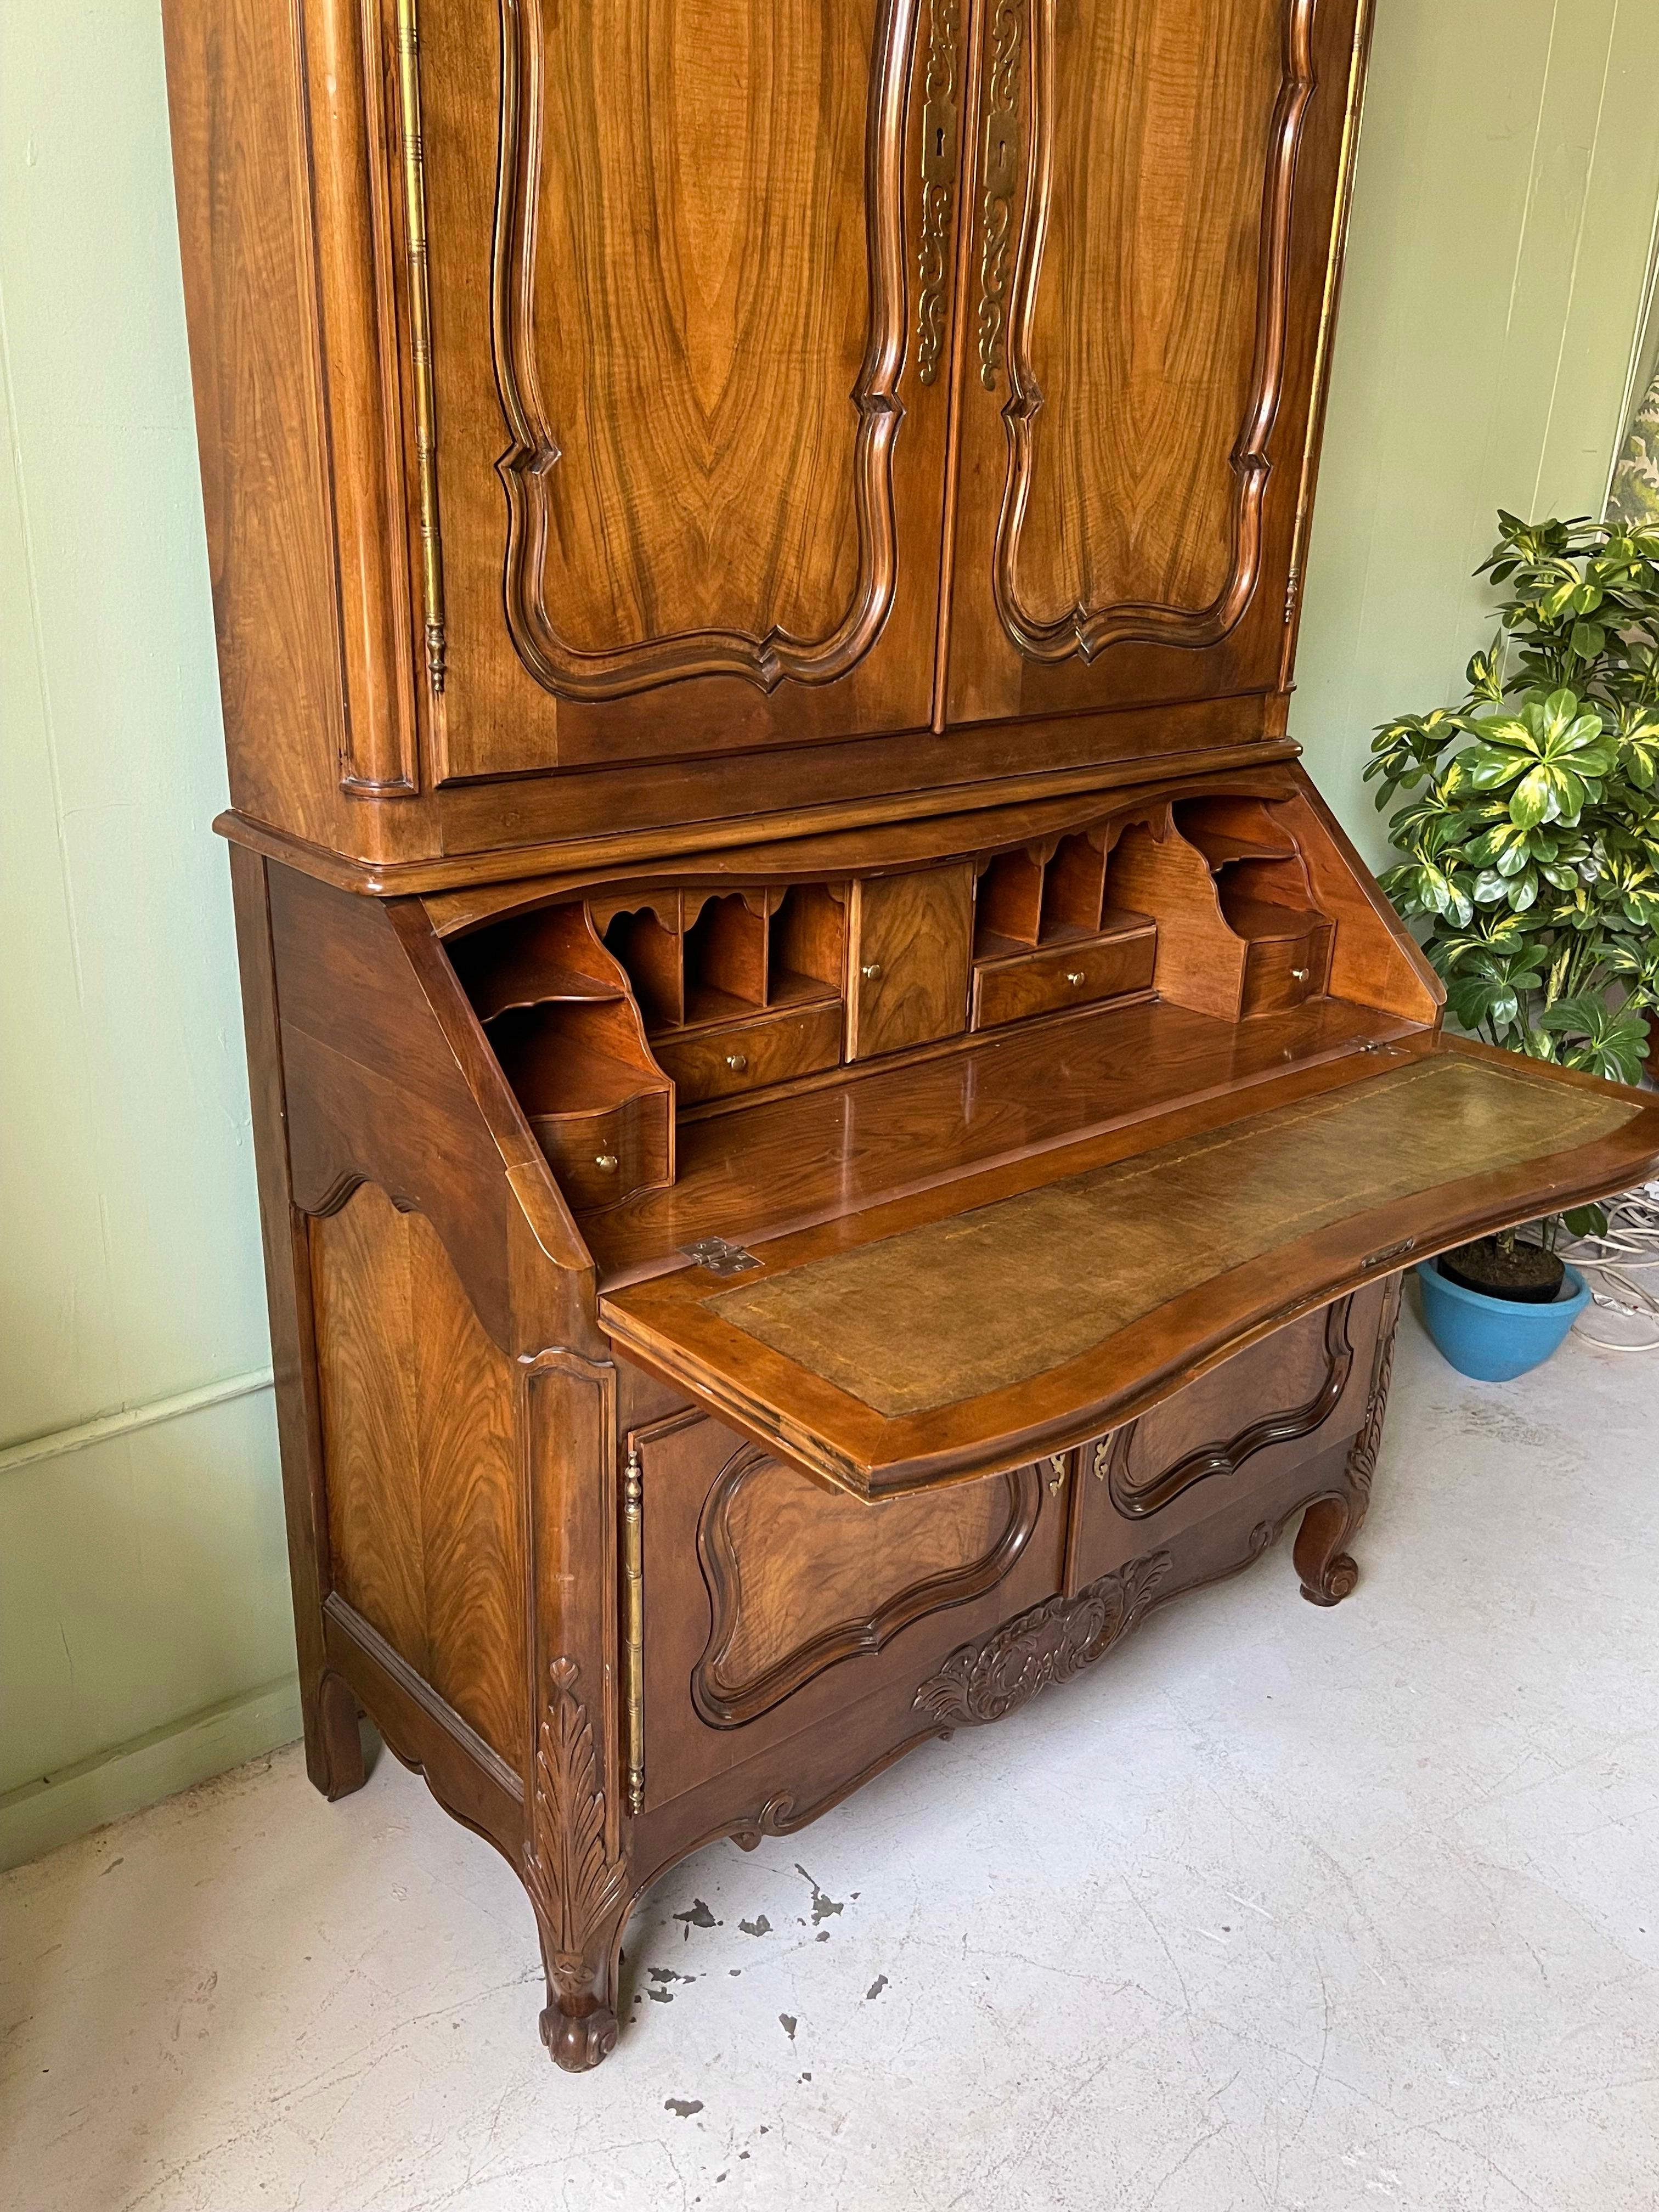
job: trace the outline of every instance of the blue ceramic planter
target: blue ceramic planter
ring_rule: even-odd
[[[1558,1349],[1592,1295],[1579,1275],[1568,1267],[1559,1297],[1550,1304],[1527,1304],[1504,1300],[1468,1290],[1442,1275],[1433,1261],[1417,1267],[1425,1322],[1439,1351],[1457,1370],[1473,1378],[1496,1382],[1509,1381],[1541,1364]]]

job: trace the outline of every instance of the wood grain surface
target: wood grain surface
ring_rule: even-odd
[[[501,1757],[518,1766],[525,1743],[524,1558],[510,1364],[483,1332],[431,1224],[417,1213],[399,1213],[376,1186],[362,1184],[337,1213],[312,1224],[313,1276],[318,1321],[325,1473],[335,1588]]]
[[[854,1499],[827,1494],[793,1467],[752,1449],[738,1453],[711,1491],[699,1524],[698,1544],[714,1610],[708,1647],[692,1677],[693,1698],[704,1718],[720,1726],[744,1725],[842,1659],[878,1652],[903,1628],[928,1613],[980,1595],[1005,1575],[1030,1537],[1041,1506],[1040,1474],[1031,1468],[928,1498],[894,1500],[872,1510]]]
[[[1264,274],[1281,285],[1289,192],[1280,192],[1263,225],[1270,161],[1295,155],[1298,111],[1287,112],[1275,143],[1275,106],[1308,92],[1302,78],[1285,80],[1285,9],[1240,0],[1194,11],[1182,0],[1114,0],[1068,11],[1044,36],[1052,40],[1052,112],[1034,125],[1052,137],[1037,155],[1050,179],[1041,258],[1033,270],[1028,323],[1016,325],[1017,377],[1045,395],[1031,427],[1028,490],[999,554],[1008,607],[1040,651],[1094,649],[1134,623],[1183,616],[1196,641],[1206,614],[1254,586],[1252,534],[1241,528],[1241,499],[1261,469],[1260,439],[1279,399],[1278,360],[1257,343]]]
[[[301,33],[293,9],[243,6],[227,10],[198,0],[164,11],[173,149],[220,680],[234,804],[306,839],[349,852],[380,848],[355,842],[339,784],[342,759],[351,760],[341,685],[332,532],[303,115],[297,93]]]
[[[1015,642],[992,604],[1000,540],[1018,546],[1038,614],[1136,589],[1187,619],[1231,526],[1214,487],[1251,471],[1260,438],[1239,431],[1238,358],[1251,337],[1247,418],[1274,414],[1272,462],[1290,502],[1322,328],[1353,0],[1322,0],[1313,25],[1314,92],[1285,195],[1301,0],[1235,0],[1188,23],[1168,0],[1058,10],[1051,0],[1006,0],[979,10],[931,0],[704,0],[690,10],[654,0],[604,20],[533,0],[503,6],[501,40],[480,40],[471,0],[366,7],[297,0],[292,11],[167,0],[175,153],[236,805],[250,835],[286,831],[301,866],[425,866],[459,881],[471,856],[754,812],[756,748],[801,757],[769,771],[773,808],[856,811],[929,788],[1102,767],[1161,742],[1131,716],[1073,720],[1079,709],[1213,700],[1246,740],[1279,733],[1279,630],[1258,651],[1256,602],[1279,593],[1291,525],[1270,487],[1248,647],[1111,647],[1109,678]],[[987,201],[985,102],[1006,94],[1006,349],[1026,300],[1048,409],[1024,517],[1006,506],[1007,427],[977,373]],[[1014,78],[984,63],[1016,37]],[[1046,241],[1027,171],[1046,178]],[[1258,314],[1267,271],[1284,313]],[[1164,746],[1216,740],[1196,723]]]
[[[1040,1156],[1090,1134],[1133,1127],[1160,1114],[1210,1101],[1218,1116],[1237,1112],[1238,1095],[1305,1069],[1314,1080],[1349,1081],[1376,1063],[1357,1057],[1363,1047],[1408,1034],[1406,1024],[1329,999],[1243,1026],[1162,1003],[1134,1002],[1040,1019],[993,1038],[976,1032],[969,1043],[871,1068],[853,1085],[840,1073],[826,1083],[680,1126],[674,1187],[585,1218],[581,1229],[606,1288],[677,1265],[682,1247],[708,1234],[747,1242],[831,1218],[997,1165]]]
[[[896,253],[871,268],[860,210],[878,17],[873,0],[824,11],[809,0],[725,0],[680,7],[648,0],[618,15],[519,0],[508,42],[499,363],[517,442],[502,465],[514,501],[507,608],[520,651],[550,689],[600,697],[702,669],[772,678],[786,654],[801,674],[858,655],[886,612],[893,588],[891,494],[886,462],[905,301],[902,266]],[[903,9],[880,70],[902,68]],[[873,313],[877,376],[860,380]]]
[[[848,1058],[868,1058],[959,1034],[967,1027],[974,888],[972,864],[965,864],[855,881],[849,915]]]
[[[449,660],[435,765],[440,781],[705,753],[926,725],[931,701],[947,395],[919,382],[908,348],[918,284],[911,180],[921,167],[921,0],[701,0],[689,7],[648,0],[618,15],[519,0],[503,9],[501,63],[466,0],[421,0],[424,117]]]
[[[971,1025],[976,1030],[1066,1007],[1147,990],[1152,986],[1156,958],[1156,932],[1151,927],[1078,940],[1059,946],[975,963]]]
[[[976,330],[962,411],[961,475],[954,546],[946,720],[1272,686],[1280,670],[1306,427],[1322,368],[1319,293],[1330,256],[1346,130],[1357,0],[992,0],[982,18],[988,124],[977,183]]]

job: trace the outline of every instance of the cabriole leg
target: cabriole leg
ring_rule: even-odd
[[[1352,1593],[1359,1577],[1357,1565],[1346,1548],[1365,1520],[1390,1383],[1403,1277],[1397,1273],[1389,1279],[1384,1297],[1364,1423],[1350,1451],[1346,1467],[1348,1486],[1346,1492],[1314,1500],[1305,1513],[1292,1551],[1304,1598],[1321,1606],[1334,1606]]]
[[[540,2019],[540,2035],[556,2063],[566,2071],[585,2071],[599,2063],[614,2047],[617,2033],[614,1985],[620,1939],[631,1899],[628,1859],[613,1842],[591,1716],[583,1698],[580,1668],[563,1655],[552,1662],[538,1741],[524,1867],[524,1881],[537,1917],[550,2000]]]
[[[586,1957],[548,1953],[546,1929],[543,1930],[544,1958],[547,1961],[549,2002],[538,2019],[541,2039],[556,2064],[567,2072],[581,2073],[599,2065],[614,2050],[618,2033],[616,1982],[621,1935],[629,1909],[628,1899],[618,1899],[605,1925],[594,1931],[593,1948]]]
[[[1316,1499],[1306,1510],[1294,1545],[1293,1558],[1304,1596],[1311,1602],[1326,1607],[1336,1605],[1352,1592],[1359,1577],[1356,1563],[1344,1547],[1364,1516],[1354,1511],[1354,1502],[1346,1497]]]

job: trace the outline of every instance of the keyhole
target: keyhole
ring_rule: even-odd
[[[942,158],[945,146],[945,135],[942,126],[938,126],[935,134],[935,151],[936,158]]]

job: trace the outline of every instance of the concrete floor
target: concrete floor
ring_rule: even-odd
[[[1659,1364],[1567,1348],[1545,1371],[1501,1389],[1462,1382],[1407,1319],[1358,1595],[1330,1614],[1299,1601],[1284,1548],[1247,1577],[1164,1612],[1095,1673],[1003,1724],[926,1748],[811,1830],[748,1856],[716,1845],[672,1876],[629,1933],[628,2021],[614,2058],[585,2080],[556,2075],[535,2039],[539,1982],[528,1907],[496,1855],[441,1815],[419,1783],[383,1756],[364,1792],[330,1809],[287,1751],[72,1845],[0,1883],[0,2203],[18,2212],[415,2212],[737,2207],[1131,2212],[1650,2212],[1659,2198],[1659,1665],[1651,1564],[1659,1550]]]

